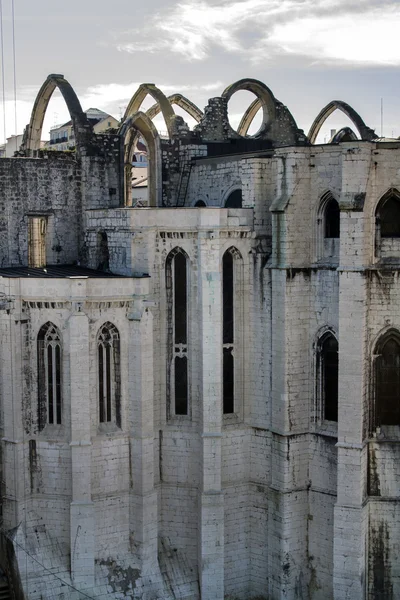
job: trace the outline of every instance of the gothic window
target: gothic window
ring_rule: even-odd
[[[224,253],[222,261],[222,275],[223,327],[222,326],[223,339],[223,414],[233,414],[236,410],[235,402],[237,375],[235,361],[236,327],[237,306],[235,301],[236,267],[236,262],[240,255],[238,251],[234,248],[230,248]]]
[[[167,315],[168,323],[168,358],[167,383],[168,413],[185,416],[189,414],[188,389],[188,268],[187,254],[180,248],[176,248],[167,256],[166,267]]]
[[[324,420],[338,422],[338,342],[332,333],[328,332],[320,339],[318,347],[317,364],[317,381],[319,401],[322,419]]]
[[[396,333],[392,333],[386,336],[378,346],[375,362],[375,405],[374,426],[387,425],[400,425],[400,336]]]
[[[60,425],[62,422],[62,356],[61,339],[59,331],[56,326],[49,322],[42,326],[39,332],[37,341],[38,351],[38,381],[39,403],[39,428],[42,430],[46,423]]]
[[[241,189],[237,189],[232,192],[226,200],[225,203],[225,208],[242,208],[242,191]]]
[[[398,195],[392,191],[381,201],[377,211],[377,218],[380,228],[380,234],[381,238],[400,237],[400,199]]]
[[[339,206],[336,200],[332,196],[325,208],[325,238],[340,238],[340,213]]]
[[[99,331],[97,338],[98,370],[98,387],[99,419],[100,423],[114,423],[121,428],[120,384],[120,338],[119,333],[115,326],[109,322],[106,322]]]

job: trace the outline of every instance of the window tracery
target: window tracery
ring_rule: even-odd
[[[53,324],[49,322],[42,326],[39,332],[37,341],[38,349],[38,380],[39,402],[39,429],[43,429],[46,423],[60,425],[62,422],[62,358],[61,337],[58,328]]]

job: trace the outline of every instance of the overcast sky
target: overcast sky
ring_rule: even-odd
[[[140,82],[156,83],[165,93],[181,92],[203,109],[209,97],[219,96],[226,86],[243,77],[259,78],[270,87],[277,98],[289,107],[299,126],[306,131],[321,108],[334,99],[344,100],[353,106],[370,126],[380,134],[381,97],[384,105],[384,135],[400,136],[399,106],[400,102],[400,48],[399,44],[400,18],[399,0],[184,0],[175,3],[171,0],[151,0],[133,2],[129,0],[15,0],[15,20],[17,104],[17,130],[21,133],[28,120],[36,93],[49,73],[62,73],[75,89],[84,108],[97,107],[119,117]],[[6,134],[15,133],[13,77],[11,0],[3,0],[3,17],[6,102]],[[69,119],[63,100],[53,96],[46,118],[43,137],[47,139],[49,126]],[[250,93],[242,92],[234,96],[230,104],[231,121],[236,124],[252,99]],[[347,125],[346,119],[336,112],[327,123],[323,135],[331,128]],[[0,138],[4,137],[3,119],[0,115]]]

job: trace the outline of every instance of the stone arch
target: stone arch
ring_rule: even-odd
[[[171,105],[176,105],[180,107],[195,120],[199,123],[203,116],[203,112],[192,102],[181,94],[174,94],[167,97],[167,99]],[[150,119],[155,118],[161,111],[161,107],[158,102],[151,106],[146,112]]]
[[[167,127],[169,138],[173,137],[175,120],[176,116],[169,100],[160,89],[153,84],[149,83],[145,83],[140,85],[138,89],[132,97],[125,112],[123,123],[138,112],[146,96],[149,95],[153,97],[160,109],[164,118]]]
[[[346,127],[342,128],[336,133],[334,135],[331,139],[329,143],[337,143],[351,141],[355,141],[358,139],[354,131],[349,127]]]
[[[145,140],[148,152],[148,184],[149,196],[148,194],[149,206],[153,207],[161,205],[161,172],[160,149],[160,139],[156,128],[148,116],[144,113],[140,111],[135,114],[124,121],[119,130],[119,135],[124,146],[123,152],[124,158],[124,173],[125,205],[131,206],[131,165],[135,147],[135,141],[139,132]]]
[[[322,126],[329,116],[336,110],[342,111],[354,124],[359,133],[362,140],[372,140],[377,138],[375,132],[366,125],[360,115],[349,105],[343,101],[336,100],[332,101],[323,108],[317,116],[310,128],[308,135],[309,143],[314,144],[320,130]]]
[[[43,84],[38,93],[32,110],[31,117],[24,139],[24,150],[29,154],[39,150],[41,138],[43,123],[48,104],[55,89],[58,87],[67,105],[73,124],[77,145],[78,146],[86,140],[93,132],[92,128],[85,114],[82,109],[80,102],[74,90],[67,80],[60,74],[50,74]]]
[[[375,341],[372,354],[372,362],[373,378],[372,393],[370,397],[370,433],[378,426],[385,425],[400,425],[400,404],[397,393],[397,386],[393,383],[400,378],[400,370],[398,366],[398,361],[390,361],[387,365],[387,351],[389,343],[393,345],[393,349],[397,358],[400,356],[400,331],[396,328],[390,325],[386,330],[382,331]],[[390,369],[393,371],[390,375],[385,377],[384,371]],[[387,387],[390,381],[392,386]],[[382,383],[387,383],[383,387]],[[393,387],[396,389],[389,389]]]
[[[229,101],[233,94],[241,90],[249,91],[256,95],[256,99],[250,106],[243,117],[238,129],[241,136],[246,134],[260,106],[263,111],[263,117],[262,124],[256,135],[260,135],[266,131],[275,119],[276,115],[276,100],[271,90],[263,83],[255,79],[241,79],[226,88],[222,94],[222,97]]]
[[[242,193],[242,186],[241,182],[237,182],[228,188],[223,195],[222,200],[221,207],[225,207],[227,202],[232,196],[234,194],[238,192]]]

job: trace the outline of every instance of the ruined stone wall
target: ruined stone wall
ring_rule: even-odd
[[[43,159],[5,159],[0,162],[1,227],[3,234],[0,249],[0,262],[2,266],[28,265],[28,223],[29,215],[44,215],[48,217],[50,237],[47,244],[48,264],[67,264],[78,260],[82,222],[81,169],[74,156],[50,157]]]

